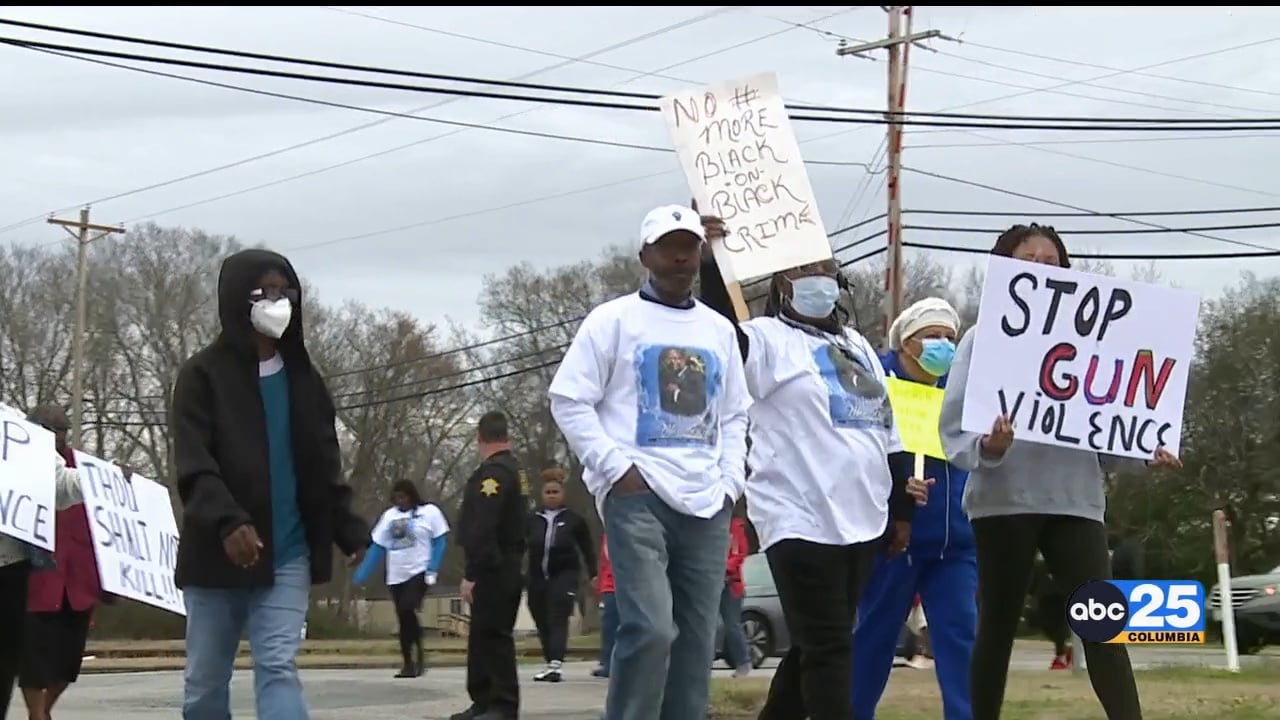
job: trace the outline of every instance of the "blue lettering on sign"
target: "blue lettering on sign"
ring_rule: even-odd
[[[1093,581],[1080,586],[1070,596],[1067,606],[1067,620],[1073,631],[1086,641],[1133,644],[1203,644],[1206,629],[1205,606],[1205,590],[1200,582],[1188,580],[1138,580],[1134,581]]]

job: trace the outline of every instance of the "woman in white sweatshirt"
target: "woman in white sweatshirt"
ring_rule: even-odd
[[[29,575],[33,565],[51,561],[52,554],[5,535],[0,535],[0,720],[4,720],[11,701],[12,692],[18,673],[22,654]],[[83,501],[78,474],[74,468],[68,468],[61,456],[54,453],[50,460],[55,466],[55,510],[63,510]],[[0,407],[0,419],[9,414]]]
[[[890,453],[903,455],[887,398],[885,373],[872,345],[847,323],[847,315],[838,305],[841,290],[838,265],[832,259],[773,275],[765,315],[738,325],[748,387],[754,401],[750,414],[749,479],[746,492],[748,512],[769,562],[793,645],[777,669],[761,719],[847,720],[851,715],[851,640],[856,605],[889,523],[891,495],[899,481],[896,505],[908,514],[912,505],[904,490],[911,460],[906,461],[905,472],[890,472]],[[733,321],[735,316],[713,255],[707,251],[701,269],[702,300]],[[902,550],[909,530],[909,515],[895,516],[895,545]],[[727,232],[719,219],[703,217],[710,245]]]

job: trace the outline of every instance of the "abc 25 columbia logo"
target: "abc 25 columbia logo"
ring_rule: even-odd
[[[1066,609],[1068,624],[1079,637],[1087,642],[1134,644],[1204,644],[1206,631],[1205,592],[1202,584],[1195,581],[1143,580],[1139,581],[1091,581],[1077,588],[1069,597]]]

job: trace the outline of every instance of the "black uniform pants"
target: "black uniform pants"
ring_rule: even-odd
[[[399,640],[405,665],[413,664],[416,660],[414,651],[422,645],[422,628],[417,614],[427,590],[425,573],[418,573],[404,582],[387,586],[394,604],[399,626]]]
[[[527,599],[530,613],[535,623],[543,652],[544,660],[549,663],[553,661],[563,662],[566,654],[569,620],[573,612],[577,586],[578,575],[575,570],[553,574],[550,578],[543,577],[540,572],[530,577]]]
[[[522,594],[522,577],[517,563],[508,569],[476,579],[471,607],[470,626],[467,643],[467,689],[472,701],[472,708],[476,713],[493,712],[508,716],[513,720],[518,716],[519,700],[516,654],[513,633]]]
[[[847,546],[827,545],[798,540],[784,540],[766,549],[766,556],[776,585],[786,624],[791,634],[791,648],[776,670],[760,720],[848,720],[851,716],[852,642],[854,619],[862,588],[872,569],[876,552],[884,545],[878,540]]]
[[[25,561],[0,567],[0,720],[4,719],[10,706],[14,687],[18,678],[23,654],[23,639],[28,591],[29,563]]]
[[[1075,588],[1089,581],[1110,579],[1110,565],[1104,525],[1085,518],[1058,515],[1024,514],[981,518],[972,521],[977,551],[978,579],[978,627],[971,665],[971,693],[973,720],[998,720],[1003,701],[1010,657],[1031,578],[1037,549],[1043,554],[1048,571],[1061,588]],[[1142,720],[1140,702],[1127,650],[1123,644],[1084,643],[1089,678],[1108,720]],[[1065,618],[1065,603],[1052,611]]]

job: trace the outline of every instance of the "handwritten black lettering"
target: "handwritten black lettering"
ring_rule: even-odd
[[[0,442],[0,460],[9,461],[12,452],[16,454],[21,448],[30,444],[31,437],[24,425],[16,421],[3,420],[2,438]]]
[[[147,532],[147,525],[144,520],[127,516],[116,512],[104,506],[100,505],[94,508],[94,520],[102,531],[98,540],[101,546],[138,561],[151,562],[151,545]]]
[[[685,136],[691,139],[692,181],[702,184],[709,211],[724,220],[730,232],[722,244],[726,252],[746,254],[764,251],[790,241],[793,234],[823,227],[809,189],[793,176],[791,166],[800,164],[799,158],[790,157],[790,140],[785,134],[785,119],[771,90],[768,99],[754,83],[739,83],[707,95],[687,95],[676,98],[670,110],[675,128],[689,127]]]
[[[1128,315],[1133,306],[1132,295],[1125,288],[1115,288],[1109,291],[1104,305],[1103,298],[1104,291],[1100,286],[1090,285],[1080,294],[1080,282],[1045,277],[1043,284],[1050,296],[1041,327],[1041,335],[1046,336],[1058,334],[1058,320],[1065,310],[1064,299],[1079,294],[1079,300],[1069,312],[1071,330],[1081,338],[1092,338],[1101,343],[1112,324]],[[1009,298],[1018,309],[1021,316],[1021,325],[1014,325],[1006,315],[1000,325],[1007,336],[1014,337],[1021,335],[1030,326],[1032,313],[1027,298],[1029,294],[1039,289],[1037,277],[1029,272],[1020,272],[1010,279],[1008,290]],[[1026,292],[1020,292],[1020,285],[1030,285]]]
[[[1009,337],[1016,337],[1021,335],[1028,329],[1031,319],[1031,312],[1028,303],[1018,292],[1018,286],[1023,283],[1029,283],[1031,292],[1038,288],[1038,280],[1036,276],[1030,273],[1022,272],[1010,279],[1008,286],[1009,297],[1020,310],[1022,317],[1021,326],[1013,326],[1007,316],[1002,317],[1001,322],[1002,331]]]
[[[49,543],[49,521],[52,513],[49,507],[38,502],[33,498],[12,488],[0,490],[0,524],[21,532],[43,543]]]

